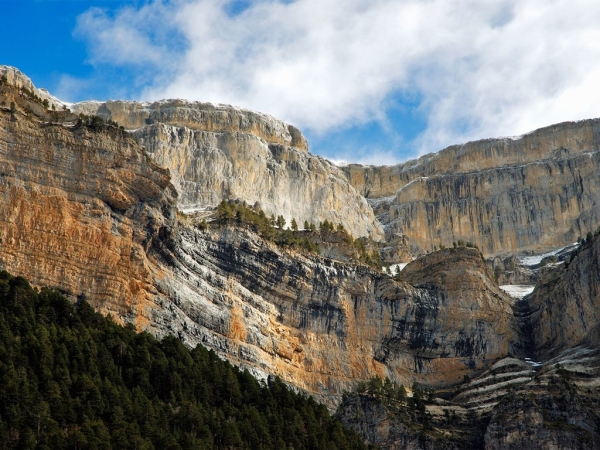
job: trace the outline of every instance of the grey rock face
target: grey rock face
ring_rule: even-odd
[[[342,224],[355,237],[369,236],[376,240],[383,239],[383,232],[366,200],[349,185],[344,172],[326,160],[308,153],[306,141],[298,130],[270,116],[228,106],[178,100],[170,100],[152,103],[114,101],[103,103],[84,103],[73,106],[75,111],[97,114],[117,122],[132,130],[133,134],[159,164],[170,169],[174,183],[179,193],[179,208],[185,210],[214,207],[223,199],[239,199],[251,204],[258,202],[265,213],[284,216],[289,224],[294,217],[301,226],[305,220],[317,224],[325,220]]]
[[[523,392],[516,395],[507,396],[493,412],[485,434],[485,450],[567,449],[596,449],[600,447],[599,410],[600,404],[597,399],[571,392],[563,387],[558,386],[550,392],[532,393]]]
[[[541,253],[570,244],[578,237],[595,228],[599,222],[600,188],[600,121],[596,119],[573,123],[564,123],[541,129],[518,138],[485,140],[450,147],[435,154],[426,155],[417,160],[391,167],[367,167],[351,165],[344,168],[352,185],[369,199],[388,236],[395,233],[407,236],[412,244],[428,251],[435,245],[449,246],[455,241],[461,240],[477,244],[486,256],[531,251]]]
[[[548,358],[563,350],[583,344],[597,346],[600,342],[600,239],[596,236],[584,242],[582,246],[574,251],[569,261],[555,267],[551,270],[546,271],[533,292],[520,303],[522,313],[518,319],[524,339],[529,343],[533,355],[537,358]]]
[[[514,334],[506,325],[512,312],[497,288],[486,289],[471,296],[467,307],[453,287],[429,285],[420,287],[394,281],[365,267],[281,251],[248,230],[229,228],[204,232],[186,227],[174,231],[169,244],[161,250],[167,264],[162,264],[163,274],[157,285],[163,299],[149,327],[157,334],[173,333],[179,335],[191,345],[201,343],[258,374],[274,374],[334,405],[344,390],[351,390],[357,382],[379,374],[409,385],[416,379],[435,385],[457,382],[465,375],[507,352]],[[457,283],[471,276],[486,277],[482,262],[477,253],[480,267],[469,268],[473,263],[468,254],[461,262],[458,257],[452,265]],[[457,249],[456,254],[461,253],[470,249]]]

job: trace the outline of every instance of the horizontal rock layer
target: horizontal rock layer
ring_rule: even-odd
[[[369,393],[348,395],[338,409],[337,415],[345,425],[360,433],[366,442],[379,448],[394,450],[470,449],[475,450],[580,449],[596,449],[600,444],[600,399],[597,389],[600,373],[598,369],[599,353],[597,349],[577,348],[565,352],[544,364],[513,358],[502,359],[475,379],[466,381],[457,387],[457,394],[449,396],[446,391],[443,398],[428,394],[420,409],[407,402]]]
[[[41,106],[10,86],[0,86],[2,97],[6,103],[15,102],[15,109],[0,108],[0,266],[13,273],[25,276],[37,285],[56,287],[71,295],[85,297],[103,313],[114,315],[117,320],[136,321],[141,328],[146,327],[153,305],[153,268],[147,254],[161,227],[173,223],[176,193],[169,181],[168,171],[160,168],[145,155],[133,138],[115,128],[102,132],[95,132],[82,125],[52,123],[52,115],[34,114]]]
[[[71,106],[74,112],[100,116],[117,122],[128,129],[136,129],[150,124],[157,123],[210,132],[251,134],[269,143],[292,146],[302,150],[308,150],[308,144],[298,129],[279,120],[269,115],[234,107],[233,106],[173,99],[154,102],[117,101],[97,102],[82,102]]]
[[[577,122],[567,122],[542,128],[519,137],[487,139],[451,146],[437,153],[431,153],[410,161],[393,166],[364,166],[356,164],[348,165],[342,168],[349,176],[350,183],[367,198],[380,198],[395,195],[398,190],[416,178],[447,174],[467,173],[508,166],[512,167],[544,160],[562,160],[565,156],[586,153],[599,149],[600,137],[600,118]]]

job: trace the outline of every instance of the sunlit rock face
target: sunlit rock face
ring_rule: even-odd
[[[146,122],[155,111],[148,105],[122,102],[122,113],[112,101],[115,118],[140,128],[128,133],[113,126],[88,127],[65,109],[54,113],[23,90],[33,88],[22,74],[2,68],[12,81],[1,85],[0,128],[0,268],[28,278],[37,285],[57,288],[74,298],[86,298],[97,310],[159,336],[174,334],[191,346],[201,343],[260,377],[274,375],[334,407],[346,391],[377,374],[410,387],[414,381],[445,391],[446,400],[427,406],[435,425],[445,432],[424,440],[373,403],[348,404],[345,417],[372,440],[396,448],[416,448],[424,442],[435,446],[450,436],[459,448],[521,448],[533,432],[541,442],[596,448],[598,404],[593,395],[600,379],[598,345],[599,240],[591,237],[564,263],[544,270],[533,294],[516,301],[500,290],[478,249],[461,247],[431,252],[408,264],[396,279],[366,266],[276,246],[242,224],[195,226],[192,219],[176,215],[177,208],[207,205],[226,197],[259,198],[265,208],[290,202],[290,215],[302,210],[312,222],[314,209],[346,216],[345,227],[375,235],[377,227],[360,215],[365,203],[352,203],[358,194],[345,181],[345,173],[303,150],[300,139],[288,126],[249,125],[240,118],[230,131],[221,129],[229,119],[198,119],[189,104],[162,102],[156,107],[166,119]],[[579,151],[568,150],[539,161],[521,161],[481,170],[422,175],[407,183],[392,199],[372,203],[376,209],[412,203],[419,209],[419,198],[402,197],[408,192],[447,204],[450,212],[469,199],[510,198],[516,211],[524,214],[517,192],[527,188],[536,202],[529,204],[531,239],[539,232],[550,239],[563,228],[550,226],[542,191],[565,197],[565,211],[580,211],[574,226],[582,229],[594,220],[596,153],[585,138],[588,123],[557,126],[581,134]],[[395,257],[409,253],[412,242],[398,230],[384,249]],[[459,422],[449,422],[443,413],[446,406],[457,411]],[[89,103],[89,112],[99,112],[110,104]],[[480,196],[487,179],[495,188]],[[322,197],[312,210],[301,205]],[[515,220],[503,243],[518,229]],[[566,178],[573,177],[572,189],[563,185]],[[464,237],[486,249],[484,241]],[[515,237],[515,247],[527,241]]]
[[[14,103],[14,108],[0,107],[0,266],[13,273],[26,277],[37,285],[57,288],[75,297],[86,297],[100,312],[113,315],[118,321],[134,321],[141,328],[147,326],[154,303],[154,267],[148,253],[158,239],[161,228],[174,225],[176,193],[169,181],[169,173],[155,164],[141,149],[132,137],[117,129],[94,131],[87,127],[76,125],[75,119],[62,112],[61,124],[56,122],[60,116],[49,114],[39,102],[33,101],[12,86],[2,86],[2,99],[6,105]]]
[[[228,106],[178,100],[169,100],[152,103],[122,102],[118,101],[103,103],[87,102],[73,106],[75,110],[98,115],[117,122],[130,129],[138,141],[159,164],[170,169],[174,183],[179,193],[179,208],[185,210],[214,207],[223,199],[239,199],[251,204],[258,202],[266,214],[283,215],[289,223],[293,217],[302,225],[305,220],[315,224],[327,220],[337,224],[341,223],[354,237],[369,236],[379,241],[383,236],[382,230],[366,200],[347,182],[345,174],[333,164],[308,152],[306,140],[297,129],[270,116]]]
[[[387,235],[400,234],[407,236],[412,245],[428,250],[441,244],[447,246],[458,240],[476,243],[486,256],[529,251],[541,253],[570,244],[599,224],[600,182],[600,121],[596,119],[577,122],[568,122],[541,129],[517,138],[489,139],[452,147],[399,165],[382,167],[351,165],[343,168],[351,184],[373,204],[376,215],[384,226]]]

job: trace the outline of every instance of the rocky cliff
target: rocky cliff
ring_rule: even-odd
[[[336,413],[345,424],[361,434],[366,442],[379,448],[397,450],[468,449],[477,450],[576,449],[595,449],[600,445],[600,399],[596,388],[600,373],[594,368],[599,361],[598,350],[580,349],[563,353],[557,358],[542,364],[508,358],[501,360],[477,378],[461,384],[455,392],[440,392],[438,396],[430,391],[416,395],[414,390],[409,397],[394,397],[394,390],[375,392],[369,387],[366,392],[347,396]],[[586,366],[589,370],[583,374],[581,366]]]
[[[398,449],[468,448],[477,449],[591,449],[600,447],[600,396],[597,391],[600,380],[600,322],[597,314],[598,303],[600,232],[588,235],[566,260],[555,263],[542,273],[533,293],[513,304],[514,318],[513,325],[519,338],[511,350],[514,356],[498,360],[476,376],[456,385],[453,390],[442,390],[436,395],[429,395],[420,406],[413,400],[395,396],[384,389],[380,393],[369,390],[348,396],[338,409],[338,417],[363,435],[366,441],[381,448]],[[432,276],[419,276],[419,280],[439,279],[443,273],[426,263],[426,270],[432,270]]]
[[[597,346],[600,342],[600,239],[597,231],[595,235],[589,234],[580,247],[573,251],[568,261],[556,265],[544,274],[532,294],[519,303],[520,313],[519,321],[525,341],[524,346],[529,346],[533,357],[546,359],[564,350],[580,345]]]
[[[38,285],[56,287],[74,296],[84,296],[103,313],[112,314],[119,320],[135,321],[142,329],[148,324],[154,304],[153,267],[147,252],[158,238],[161,228],[174,225],[176,192],[170,184],[168,171],[157,166],[139,147],[133,138],[114,127],[96,131],[63,112],[50,111],[29,93],[3,83],[0,88],[3,105],[0,110],[0,267],[27,277]]]
[[[352,165],[343,168],[353,186],[368,198],[378,218],[384,226],[388,237],[400,234],[408,237],[415,253],[460,240],[476,243],[486,256],[519,252],[542,253],[569,244],[597,226],[600,202],[599,167],[600,119],[577,122],[569,122],[541,129],[517,138],[490,139],[447,148],[435,154],[426,155],[416,160],[390,167],[379,167]]]
[[[187,218],[176,219],[176,195],[167,170],[159,168],[130,135],[113,125],[46,108],[33,94],[8,84],[1,87],[6,107],[1,109],[0,152],[2,163],[0,242],[0,265],[16,274],[27,276],[36,284],[56,287],[73,296],[84,296],[99,310],[159,335],[175,334],[191,345],[201,343],[260,375],[277,374],[285,380],[334,404],[344,390],[353,388],[357,381],[377,374],[408,383],[417,378],[438,386],[454,382],[507,352],[514,335],[506,323],[510,317],[509,300],[491,282],[486,268],[476,250],[458,249],[430,256],[434,262],[451,256],[453,273],[443,273],[457,284],[433,277],[426,285],[416,287],[361,265],[339,262],[295,250],[282,250],[243,225],[210,224],[204,231]],[[478,282],[467,300],[459,290],[469,280]],[[425,270],[419,261],[406,274]]]
[[[433,251],[412,262],[394,277],[357,263],[338,261],[293,247],[279,247],[239,217],[225,223],[176,214],[179,207],[202,208],[232,196],[299,219],[341,221],[356,234],[379,235],[378,226],[368,206],[338,168],[308,153],[298,132],[276,120],[233,108],[176,101],[148,104],[124,102],[88,103],[76,107],[137,128],[129,132],[93,117],[78,116],[33,87],[20,72],[3,68],[0,77],[0,267],[44,285],[58,288],[75,298],[86,297],[98,310],[160,336],[175,334],[191,346],[200,343],[260,376],[275,375],[335,407],[344,392],[375,375],[409,387],[415,382],[438,391],[418,401],[389,396],[383,400],[369,391],[347,397],[339,414],[373,443],[387,448],[523,448],[534,434],[542,448],[595,448],[599,437],[597,389],[600,378],[598,307],[600,242],[593,234],[570,255],[534,274],[539,281],[533,293],[519,301],[500,291],[479,249],[462,247]],[[445,239],[472,241],[489,253],[543,249],[597,227],[598,163],[596,120],[552,127],[515,140],[494,140],[457,147],[403,166],[411,175],[391,199],[370,198],[390,237],[383,251],[408,258],[411,244],[420,253],[427,245],[452,244]],[[359,190],[387,195],[385,183],[372,174],[388,172],[351,166],[346,174]],[[326,255],[342,254],[346,250],[330,247]],[[437,160],[449,165],[438,173]],[[512,259],[498,259],[506,268]],[[315,206],[302,206],[315,197]],[[554,131],[556,139],[543,143]],[[525,148],[534,156],[520,155]]]
[[[356,237],[367,236],[380,240],[383,236],[382,230],[366,200],[348,184],[344,173],[328,161],[309,153],[306,140],[297,129],[270,116],[229,106],[179,100],[168,100],[151,103],[112,101],[104,103],[86,102],[72,106],[73,111],[99,115],[108,120],[113,120],[126,127],[146,149],[158,164],[171,170],[173,182],[179,193],[179,208],[183,210],[201,209],[215,206],[223,199],[239,199],[251,204],[258,203],[267,214],[283,215],[289,223],[293,217],[301,224],[307,221],[315,224],[327,220],[336,224],[340,223]]]
[[[190,344],[203,343],[229,359],[254,369],[257,374],[274,373],[331,403],[345,390],[353,389],[356,382],[377,375],[408,384],[417,379],[437,386],[454,383],[507,353],[515,336],[508,323],[512,314],[508,299],[490,280],[478,252],[470,249],[455,249],[450,268],[441,276],[448,279],[417,286],[395,281],[364,266],[345,264],[296,252],[281,251],[249,230],[227,227],[204,231],[189,227],[179,229],[172,237],[169,254],[164,257],[173,263],[157,286],[167,302],[155,314],[151,327],[157,333],[178,333]],[[460,290],[460,285],[476,279],[477,286],[466,297]],[[444,254],[431,257],[442,261]]]

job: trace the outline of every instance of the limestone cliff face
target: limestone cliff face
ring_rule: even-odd
[[[157,286],[165,299],[161,309],[156,311],[151,326],[155,333],[177,333],[190,344],[203,343],[234,362],[250,368],[259,374],[274,373],[322,399],[335,402],[343,390],[351,389],[357,381],[377,375],[409,384],[415,379],[434,385],[444,385],[457,381],[507,352],[515,335],[507,325],[512,313],[502,293],[490,285],[479,255],[463,249],[458,249],[452,261],[453,277],[464,281],[473,275],[485,291],[464,299],[455,289],[460,283],[447,289],[442,285],[413,286],[392,280],[365,267],[280,251],[248,230],[228,228],[205,231],[187,227],[173,233],[170,254],[164,257],[174,263]]]
[[[540,253],[572,243],[577,237],[596,227],[599,218],[600,190],[599,165],[600,119],[565,123],[541,129],[518,138],[483,140],[449,148],[394,167],[367,167],[351,165],[344,168],[352,185],[369,199],[388,236],[399,234],[406,235],[414,246],[427,250],[440,243],[447,246],[458,240],[470,241],[477,244],[487,256],[492,255],[531,251]]]
[[[144,154],[133,138],[115,128],[98,132],[72,122],[55,123],[58,115],[44,112],[43,107],[13,87],[0,85],[1,96],[7,105],[14,101],[15,108],[0,107],[0,267],[28,278],[35,284],[58,288],[73,296],[84,296],[104,314],[113,314],[117,320],[135,321],[141,328],[146,326],[153,307],[153,269],[147,254],[163,227],[174,223],[174,208],[176,193],[170,184],[168,171],[160,168]]]
[[[491,420],[485,434],[485,450],[527,450],[532,448],[549,449],[596,449],[600,447],[600,429],[598,425],[600,420],[598,399],[586,394],[579,394],[557,386],[553,391],[541,393],[524,392],[513,396],[507,396],[491,416]]]
[[[425,155],[417,159],[393,166],[366,166],[351,164],[343,168],[348,175],[351,184],[367,198],[379,198],[394,195],[398,189],[416,178],[444,174],[466,173],[507,166],[515,166],[552,159],[560,159],[567,155],[583,154],[598,149],[600,138],[600,119],[575,122],[567,122],[542,128],[519,137],[487,139],[451,146],[439,152]]]
[[[598,350],[580,349],[565,353],[543,365],[533,366],[525,361],[509,358],[500,361],[482,375],[459,386],[459,394],[449,398],[427,397],[418,408],[409,401],[393,399],[369,392],[347,396],[338,409],[337,416],[347,426],[360,433],[368,443],[382,449],[399,450],[468,449],[473,450],[580,449],[594,449],[600,447],[600,401],[596,388],[598,380]]]
[[[493,280],[493,276],[478,250],[471,248],[453,248],[431,253],[408,264],[402,272],[403,280],[416,287],[436,293],[446,307],[435,314],[424,314],[431,317],[430,334],[426,326],[420,326],[421,339],[430,340],[428,357],[443,357],[449,353],[470,355],[475,358],[479,355],[484,358],[497,358],[510,352],[509,345],[514,339],[510,325],[512,315],[511,300],[498,287]],[[448,323],[461,324],[452,330],[458,334],[452,335],[446,334],[440,338],[435,335],[438,321]],[[488,340],[491,335],[510,337],[507,339]],[[448,341],[453,343],[448,347]]]
[[[159,164],[170,169],[174,183],[179,193],[179,208],[184,210],[214,207],[223,199],[233,198],[243,200],[251,204],[258,202],[267,214],[283,215],[289,223],[293,217],[301,224],[306,220],[316,224],[325,220],[341,223],[356,237],[369,236],[379,241],[383,236],[382,229],[364,198],[349,185],[343,172],[331,163],[308,152],[306,140],[297,129],[269,116],[228,106],[178,100],[151,103],[123,102],[119,101],[100,103],[91,102],[75,105],[73,110],[96,114],[115,121],[133,130],[133,134]]]
[[[87,114],[95,114],[107,119],[114,120],[128,129],[137,129],[153,123],[159,123],[196,130],[218,133],[234,133],[251,134],[269,143],[291,146],[307,151],[308,147],[306,140],[296,128],[268,115],[231,106],[174,99],[150,103],[146,102],[120,101],[94,102],[84,102],[73,105],[73,110]]]

